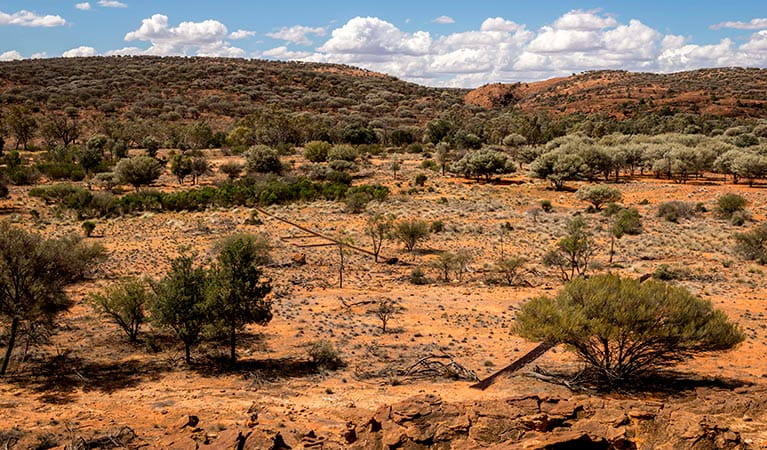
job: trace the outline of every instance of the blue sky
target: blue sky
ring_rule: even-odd
[[[300,60],[345,63],[385,72],[402,78],[431,85],[473,86],[487,82],[542,79],[592,69],[620,69],[664,72],[714,66],[767,66],[767,7],[763,1],[636,1],[632,2],[514,1],[337,1],[333,2],[299,1],[268,2],[237,0],[202,1],[154,0],[3,0],[0,4],[0,59],[121,54],[190,55]]]

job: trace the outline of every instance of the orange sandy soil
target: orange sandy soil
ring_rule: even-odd
[[[261,429],[299,437],[311,429],[335,443],[348,421],[363,422],[379,406],[422,393],[434,393],[451,402],[500,398],[527,393],[568,396],[567,389],[520,375],[503,379],[485,392],[469,389],[469,382],[438,379],[413,380],[396,374],[427,355],[447,353],[483,378],[535,346],[509,333],[515,310],[526,298],[552,294],[562,285],[555,272],[538,264],[543,253],[561,236],[566,218],[585,207],[569,192],[555,192],[545,183],[517,175],[493,186],[439,175],[419,169],[420,157],[407,156],[398,180],[391,179],[387,160],[375,158],[361,169],[362,183],[381,182],[392,188],[391,198],[382,204],[370,203],[368,210],[394,213],[399,216],[444,221],[447,231],[432,235],[415,254],[406,254],[396,242],[386,242],[382,255],[399,257],[406,265],[374,264],[371,257],[348,254],[344,289],[337,288],[337,247],[298,248],[294,244],[319,240],[280,240],[304,232],[262,215],[263,225],[246,225],[252,211],[245,207],[194,213],[154,213],[99,221],[94,239],[106,247],[110,258],[90,281],[71,289],[77,305],[63,317],[51,343],[31,353],[28,362],[14,365],[12,376],[0,382],[0,431],[15,428],[25,433],[22,443],[31,443],[48,432],[62,444],[75,435],[91,436],[129,425],[149,447],[162,447],[163,438],[174,423],[189,413],[200,417],[200,427],[211,436],[245,424],[254,412]],[[129,345],[122,333],[83,302],[87,293],[124,275],[161,276],[181,245],[193,246],[204,259],[217,239],[234,232],[266,233],[274,245],[273,260],[282,264],[298,253],[305,253],[308,265],[267,269],[275,284],[275,317],[267,327],[250,326],[239,342],[240,367],[235,371],[222,370],[212,361],[225,355],[225,347],[207,342],[194,350],[194,366],[183,364],[182,349],[169,337],[147,326],[140,345]],[[620,183],[625,205],[640,208],[646,232],[619,241],[614,271],[637,277],[665,264],[689,270],[693,276],[681,283],[722,308],[746,330],[747,341],[732,352],[702,357],[678,369],[692,377],[717,378],[757,384],[767,383],[767,351],[764,268],[734,256],[732,234],[742,230],[708,213],[676,225],[654,217],[657,203],[674,199],[704,203],[713,211],[716,196],[733,191],[748,197],[754,220],[762,221],[767,211],[767,189],[722,184],[713,177],[684,185],[644,178]],[[365,216],[345,213],[341,203],[320,202],[269,207],[270,212],[330,235],[345,232],[359,246],[370,247],[363,231]],[[11,198],[1,203],[5,217],[48,235],[80,231],[80,220],[26,196],[27,188],[13,188]],[[489,269],[501,253],[525,255],[539,275],[526,278],[536,287],[505,287]],[[467,248],[475,258],[463,282],[437,283],[439,274],[427,264],[440,251]],[[341,348],[348,367],[334,372],[312,372],[305,363],[309,344],[319,339],[328,339]],[[406,310],[391,322],[392,332],[381,334],[378,320],[363,305],[347,309],[340,301],[355,302],[382,297],[399,299]],[[551,371],[578,370],[578,361],[558,347],[535,363]],[[607,219],[598,215],[586,215],[602,248],[595,262],[607,266]],[[410,284],[407,279],[414,266],[422,266],[432,283],[422,287]],[[550,199],[556,208],[534,221],[527,212],[542,199]],[[411,180],[420,172],[428,172],[426,187],[407,195]],[[163,176],[159,188],[176,189],[173,178]],[[155,354],[147,351],[149,336],[161,350]],[[42,218],[35,224],[28,211],[39,210]],[[502,235],[500,225],[508,221],[514,229]],[[219,155],[212,160],[217,165],[227,159]],[[767,443],[763,434],[751,438]]]

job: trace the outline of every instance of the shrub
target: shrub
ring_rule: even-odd
[[[695,207],[690,203],[678,201],[670,201],[659,204],[658,207],[657,216],[662,218],[670,222],[678,223],[679,219],[687,219],[693,217],[695,214]]]
[[[341,352],[337,349],[333,343],[327,340],[321,340],[313,342],[308,351],[309,357],[312,363],[319,367],[331,370],[333,370],[344,367],[346,365],[341,356]]]
[[[397,223],[394,228],[394,234],[405,246],[405,247],[409,252],[413,251],[418,243],[428,237],[429,233],[429,228],[427,222],[420,220],[404,220]]]
[[[513,256],[509,257],[505,257],[498,260],[495,264],[494,268],[495,272],[502,276],[509,286],[513,286],[520,283],[522,274],[524,270],[524,267],[527,263],[527,259],[520,256]]]
[[[729,321],[722,311],[714,309],[710,302],[692,295],[687,289],[652,280],[646,282],[610,275],[600,275],[587,279],[576,279],[568,282],[555,298],[541,297],[525,303],[517,315],[514,331],[529,340],[566,344],[595,372],[599,380],[610,386],[619,385],[634,377],[674,364],[704,352],[731,349],[744,340],[744,335],[737,325]]]
[[[141,186],[149,185],[159,178],[163,170],[162,166],[153,158],[146,156],[136,156],[138,157],[127,158],[120,160],[115,167],[114,172],[121,182],[132,185],[138,191]]]
[[[322,141],[312,141],[307,143],[304,147],[304,156],[307,160],[312,162],[319,163],[327,161],[328,157],[328,152],[332,147],[329,143]]]
[[[42,186],[32,188],[29,192],[29,196],[40,198],[49,204],[60,204],[72,209],[79,210],[86,208],[90,203],[92,195],[90,191],[82,187],[69,184],[54,184],[56,185]]]
[[[358,154],[357,150],[353,147],[349,145],[338,145],[333,147],[328,151],[327,156],[327,161],[346,161],[352,163],[357,160]]]
[[[363,212],[366,208],[368,204],[371,200],[370,194],[363,192],[358,191],[347,195],[345,199],[346,212],[357,214]]]
[[[91,295],[90,301],[93,306],[109,320],[120,327],[126,334],[131,342],[137,342],[140,329],[146,318],[144,308],[152,294],[145,283],[139,279],[129,278],[107,288],[103,292]]]
[[[427,176],[424,174],[418,174],[415,178],[414,182],[416,186],[424,186],[424,185],[427,180]]]
[[[85,178],[86,174],[81,166],[77,164],[69,162],[45,162],[37,164],[36,168],[50,180],[62,180],[81,181]]]
[[[554,210],[553,209],[553,205],[551,201],[545,199],[540,201],[540,207],[544,212],[549,213]]]
[[[717,212],[720,217],[725,218],[731,218],[734,213],[740,211],[744,211],[748,202],[745,198],[737,194],[724,194],[717,198]]]
[[[9,190],[6,184],[0,178],[0,199],[9,197]]]
[[[143,139],[142,144],[146,151],[146,156],[150,157],[155,158],[160,147],[160,143],[152,136],[148,136]]]
[[[250,148],[246,155],[246,168],[249,173],[257,173],[266,174],[271,173],[279,175],[283,172],[283,166],[281,162],[277,151],[269,147],[262,145],[258,145]]]
[[[423,285],[428,284],[428,280],[425,275],[423,271],[420,267],[415,267],[411,272],[408,278],[410,283],[416,285]]]
[[[749,260],[754,260],[761,264],[767,264],[767,224],[760,224],[748,232],[736,233],[734,236],[736,243],[734,251],[743,258]]]
[[[619,202],[622,198],[622,194],[618,189],[605,185],[590,185],[579,188],[575,196],[580,200],[586,202],[591,203],[596,211],[599,211],[604,204],[612,202]]]

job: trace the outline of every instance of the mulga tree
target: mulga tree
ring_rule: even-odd
[[[6,373],[19,335],[24,332],[32,333],[35,328],[52,326],[57,316],[68,309],[72,303],[65,291],[66,287],[82,279],[89,268],[104,257],[103,249],[97,246],[89,246],[74,238],[48,240],[37,234],[28,232],[7,222],[0,222],[0,322],[10,324],[6,336],[6,348],[0,369],[0,377]]]
[[[615,214],[609,230],[611,238],[609,261],[612,264],[615,252],[615,243],[626,235],[637,235],[642,233],[642,229],[641,216],[639,212],[636,208],[623,208]]]
[[[216,328],[228,336],[230,361],[233,365],[236,361],[237,333],[249,324],[267,325],[272,319],[272,303],[268,295],[272,289],[269,281],[265,279],[262,266],[269,261],[269,246],[264,237],[255,235],[236,235],[225,239],[219,244],[218,255],[210,270],[210,280],[207,291],[207,303],[210,314]]]
[[[587,275],[589,264],[597,249],[596,243],[591,237],[584,219],[580,217],[575,217],[567,223],[567,234],[559,240],[554,248],[544,255],[543,262],[544,265],[558,268],[563,281],[568,281],[577,277],[583,277]]]

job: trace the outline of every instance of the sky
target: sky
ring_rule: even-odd
[[[765,0],[743,1],[674,0],[614,1],[441,0],[337,1],[183,0],[0,0],[0,61],[30,58],[127,55],[168,55],[209,56],[342,63],[390,74],[402,79],[432,86],[475,87],[486,83],[540,80],[589,70],[610,69],[657,72],[671,72],[707,67],[767,67],[767,4]]]

